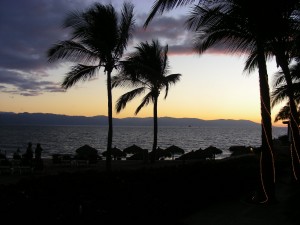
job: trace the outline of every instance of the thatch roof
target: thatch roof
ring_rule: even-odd
[[[186,152],[181,148],[177,146],[173,145],[169,147],[164,150],[167,151],[171,153],[172,155],[177,154],[183,154]]]
[[[134,144],[134,145],[128,147],[124,149],[123,150],[124,153],[129,154],[136,154],[142,152],[143,150],[142,148]]]
[[[115,147],[111,149],[111,156],[114,158],[126,157],[126,154],[118,148],[116,147]],[[101,154],[106,157],[107,155],[107,151],[105,151]]]
[[[189,152],[185,154],[184,154],[177,159],[181,160],[185,160],[200,159],[204,159],[202,160],[209,159],[214,159],[216,154],[221,154],[222,152],[223,151],[215,147],[211,146],[203,150],[200,147],[198,150]]]

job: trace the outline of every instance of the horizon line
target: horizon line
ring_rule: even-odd
[[[157,118],[164,118],[183,119],[192,119],[208,121],[224,120],[239,121],[249,121],[259,125],[262,124],[249,119],[235,119],[225,118],[211,119],[207,119],[192,117],[179,117],[165,116],[161,116]],[[58,115],[62,116],[79,117],[85,117],[90,118],[99,116],[108,117],[107,115],[95,115],[93,116],[77,115],[59,114],[55,113],[37,112],[12,112],[0,111],[0,113],[4,113],[23,114],[43,114]],[[130,117],[113,117],[113,119],[124,119],[133,118],[142,119],[153,118],[152,116],[144,117],[128,116]],[[285,127],[287,126],[283,124],[281,125],[274,125],[274,123],[272,123],[272,127]]]

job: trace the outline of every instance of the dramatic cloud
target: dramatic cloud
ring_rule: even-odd
[[[182,15],[176,17],[162,16],[153,19],[146,29],[143,26],[148,14],[138,14],[137,17],[137,22],[136,29],[134,35],[134,39],[136,43],[147,41],[154,39],[160,40],[164,44],[169,44],[169,54],[174,55],[186,55],[197,54],[193,44],[196,36],[194,32],[188,30],[185,22],[188,16]],[[220,44],[218,44],[207,51],[206,53],[213,54],[226,54],[224,46]]]
[[[62,92],[65,91],[61,88],[59,83],[57,83],[49,81],[40,80],[38,74],[30,73],[24,73],[23,71],[13,70],[4,70],[0,69],[0,82],[1,84],[0,89],[1,91],[6,93],[17,94],[25,96],[36,96],[46,92]]]
[[[98,1],[94,0],[28,0],[24,1],[10,0],[0,0],[0,28],[1,32],[0,51],[0,91],[26,95],[37,95],[49,91],[61,91],[56,84],[49,81],[47,72],[57,66],[56,64],[51,64],[47,62],[46,51],[54,44],[61,40],[65,40],[68,36],[67,30],[62,29],[61,25],[68,12],[75,10],[83,10]],[[143,26],[150,8],[150,3],[141,4],[140,0],[130,0],[136,4],[136,29],[134,35],[134,39],[130,42],[129,51],[134,46],[142,41],[150,41],[157,38],[162,44],[169,44],[169,54],[174,55],[181,55],[196,54],[193,50],[193,34],[185,29],[185,24],[186,16],[178,15],[174,17],[166,16],[159,16],[152,21],[148,27],[144,30]],[[123,1],[115,0],[102,0],[101,3],[105,4],[112,3],[119,11]]]
[[[153,40],[158,40],[164,44],[169,44],[169,53],[174,55],[179,54],[194,54],[192,43],[192,34],[186,28],[184,23],[185,23],[186,16],[174,17],[161,16],[153,20],[146,29],[143,26],[144,23],[148,15],[146,14],[141,14],[137,16],[137,22],[136,29],[134,35],[134,39],[136,43]]]
[[[33,0],[20,1],[16,2],[15,0],[0,0],[0,13],[1,17],[0,24],[1,31],[0,56],[1,60],[0,67],[11,69],[39,69],[47,66],[46,53],[47,49],[57,40],[64,37],[66,34],[60,27],[62,23],[64,16],[73,8],[81,1]]]
[[[88,4],[78,0],[67,1],[51,0],[28,0],[24,1],[8,0],[0,0],[0,28],[1,32],[0,53],[0,84],[6,84],[5,88],[1,87],[0,91],[10,91],[13,93],[19,93],[25,95],[36,95],[41,94],[44,86],[51,87],[51,82],[46,84],[38,80],[46,76],[45,72],[50,66],[47,60],[46,55],[47,49],[56,42],[66,36],[66,32],[61,29],[61,25],[64,17],[71,10],[84,7]],[[7,88],[7,84],[13,85],[16,89]],[[53,86],[51,91],[61,91]],[[30,88],[37,88],[31,90]],[[29,85],[26,87],[23,85]]]

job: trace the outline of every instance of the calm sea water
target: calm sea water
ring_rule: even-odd
[[[106,150],[107,127],[89,126],[0,126],[0,151],[6,151],[9,158],[19,147],[22,153],[25,152],[28,142],[32,142],[35,149],[36,143],[41,143],[43,150],[43,157],[50,157],[55,153],[65,153],[74,154],[76,149],[87,144],[97,149],[100,153]],[[217,127],[213,128],[197,127],[159,127],[158,134],[158,146],[162,148],[168,147],[171,145],[176,145],[187,151],[196,150],[200,148],[203,149],[211,145],[224,150],[223,158],[230,154],[228,150],[229,146],[240,145],[251,146],[256,147],[260,146],[260,137],[261,133],[260,128],[247,128]],[[121,127],[114,127],[113,146],[123,149],[135,144],[145,149],[152,150],[153,132],[152,127]],[[273,138],[276,138],[287,133],[287,128],[273,128]]]

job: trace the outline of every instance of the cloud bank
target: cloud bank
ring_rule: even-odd
[[[49,80],[48,70],[58,65],[47,63],[46,51],[54,44],[69,37],[67,31],[61,28],[62,21],[69,12],[75,10],[81,10],[92,5],[93,0],[89,1],[75,0],[70,1],[54,0],[28,0],[24,1],[10,0],[0,0],[0,28],[1,32],[0,51],[0,92],[30,96],[36,96],[46,92],[61,92],[60,84]],[[169,55],[186,55],[195,54],[192,43],[193,35],[185,29],[184,23],[186,18],[184,15],[180,16],[160,16],[154,19],[146,29],[142,28],[148,14],[149,9],[140,10],[144,7],[139,5],[139,10],[136,14],[136,28],[130,48],[143,41],[150,41],[157,38],[162,44],[169,44]],[[108,1],[100,1],[104,4],[112,3],[116,7],[118,12],[121,5],[120,1]],[[138,4],[143,4],[142,1],[133,1]]]

